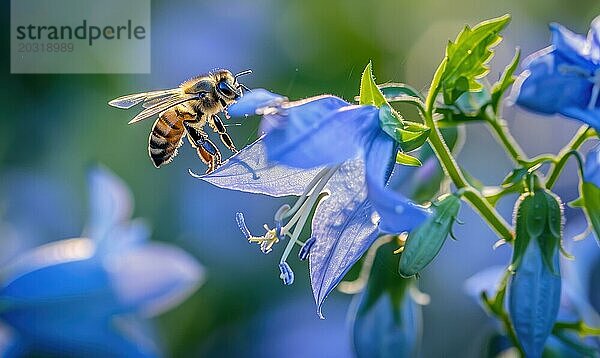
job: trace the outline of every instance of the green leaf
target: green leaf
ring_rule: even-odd
[[[511,62],[505,69],[499,81],[494,84],[492,88],[491,95],[491,105],[494,113],[498,113],[498,109],[501,97],[505,92],[514,82],[517,77],[513,75],[519,63],[520,59],[520,49],[517,49],[513,58]]]
[[[488,90],[484,88],[480,90],[475,92],[464,92],[457,98],[455,102],[451,104],[438,106],[435,110],[438,113],[442,115],[442,118],[437,123],[442,127],[447,127],[469,122],[486,120],[483,115],[485,110],[491,101],[491,96]]]
[[[491,48],[497,45],[501,40],[499,33],[506,27],[510,20],[510,15],[505,15],[500,17],[481,22],[471,29],[469,26],[465,26],[454,42],[449,42],[446,51],[445,67],[440,79],[442,87],[444,100],[446,104],[451,104],[455,102],[462,93],[469,91],[478,91],[482,89],[481,84],[476,80],[481,78],[487,74],[489,70],[487,64],[493,55]]]
[[[364,105],[372,105],[378,107],[380,107],[387,103],[382,93],[379,89],[375,82],[372,71],[372,64],[373,63],[369,62],[362,74],[360,88],[359,100],[359,104]]]
[[[426,141],[429,136],[430,128],[426,126],[419,123],[406,121],[403,128],[399,128],[396,133],[397,133],[397,138],[396,138],[399,143],[402,150],[406,152],[410,152],[421,147]]]
[[[588,182],[583,182],[580,188],[580,192],[583,200],[584,210],[594,230],[596,239],[600,246],[600,190],[597,186],[592,183]]]
[[[401,149],[405,152],[410,152],[422,146],[428,138],[430,130],[427,126],[414,122],[407,121],[403,122],[401,118],[388,104],[380,108],[379,115],[380,124],[383,131],[399,143]]]
[[[447,237],[458,214],[461,205],[460,200],[456,195],[447,195],[434,204],[434,215],[423,224],[409,234],[400,259],[399,268],[400,275],[404,277],[411,277],[417,274],[429,264],[437,255],[441,249]]]
[[[568,203],[568,206],[572,208],[584,208],[585,204],[583,197],[580,196],[580,197]]]
[[[403,165],[410,166],[417,166],[417,167],[422,165],[421,161],[417,158],[404,153],[399,151],[397,154],[396,159],[396,163]]]

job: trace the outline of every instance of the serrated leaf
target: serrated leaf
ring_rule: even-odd
[[[520,49],[517,48],[514,56],[510,64],[506,66],[506,67],[499,81],[494,84],[492,88],[491,95],[491,105],[494,113],[498,113],[498,106],[500,102],[501,97],[505,92],[514,82],[517,77],[513,75],[519,63],[520,59]]]
[[[471,29],[469,26],[465,26],[454,42],[449,42],[446,51],[445,67],[441,77],[441,83],[445,104],[453,104],[461,94],[467,91],[477,91],[482,89],[482,85],[476,81],[487,74],[489,70],[487,64],[493,55],[492,48],[502,40],[498,33],[506,27],[510,20],[510,15],[505,15],[500,17],[481,22]]]
[[[434,215],[415,230],[410,233],[400,258],[399,269],[400,274],[404,277],[411,277],[417,274],[429,264],[437,255],[441,249],[447,237],[458,214],[461,205],[460,200],[456,195],[448,195],[436,203],[434,207]]]
[[[396,163],[403,165],[410,166],[415,166],[417,167],[422,165],[421,161],[417,158],[409,155],[402,152],[398,152],[396,158]]]
[[[600,245],[600,190],[597,186],[592,183],[588,182],[582,182],[580,191],[582,196],[584,208],[589,221],[593,227],[595,235],[598,245]]]
[[[387,103],[382,93],[376,84],[372,71],[372,64],[373,63],[369,62],[362,74],[360,88],[359,100],[359,104],[364,105],[372,105],[378,107],[380,107]]]

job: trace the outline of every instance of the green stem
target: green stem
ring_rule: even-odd
[[[556,322],[553,328],[553,331],[568,330],[576,331],[580,336],[600,336],[600,328],[597,328],[589,326],[583,321],[579,321],[575,322]]]
[[[557,156],[556,163],[550,170],[546,182],[546,188],[550,189],[553,187],[565,166],[570,155],[572,151],[577,150],[588,138],[588,132],[590,127],[586,125],[580,128],[573,138],[560,152]]]
[[[496,137],[502,144],[514,162],[518,164],[529,161],[529,158],[517,142],[508,129],[507,125],[505,120],[498,118],[490,117],[490,114],[484,114],[486,120]]]
[[[431,89],[426,99],[424,118],[426,123],[431,129],[428,140],[442,167],[462,195],[461,196],[469,202],[474,209],[479,212],[485,220],[501,238],[507,241],[511,241],[514,236],[509,225],[506,222],[476,189],[469,185],[464,175],[456,162],[442,136],[433,118],[433,111],[436,97],[439,92],[439,84],[445,65],[445,61],[443,61],[438,68],[432,81]]]

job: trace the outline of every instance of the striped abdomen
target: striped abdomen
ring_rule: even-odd
[[[169,163],[177,154],[177,149],[181,146],[183,137],[185,132],[182,120],[191,119],[191,114],[187,113],[181,113],[177,107],[168,110],[161,114],[154,124],[149,139],[149,154],[152,161],[157,168],[164,164]]]

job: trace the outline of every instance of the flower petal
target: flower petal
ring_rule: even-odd
[[[236,102],[230,105],[227,109],[227,113],[232,116],[237,116],[237,117],[253,115],[257,114],[257,110],[269,106],[276,105],[284,101],[285,97],[270,92],[264,89],[254,89],[246,93]]]
[[[552,43],[557,53],[564,57],[574,64],[586,69],[593,71],[594,67],[591,62],[590,49],[588,42],[585,37],[575,33],[563,26],[557,23],[551,23],[549,27],[552,35]]]
[[[112,255],[107,256],[104,261],[106,269],[111,278],[112,285],[121,304],[125,307],[130,307],[149,316],[153,316],[167,310],[184,300],[197,289],[203,279],[203,270],[194,258],[181,249],[171,245],[155,243]]]
[[[557,316],[560,303],[561,285],[561,280],[560,276],[553,274],[544,262],[538,240],[534,238],[530,241],[520,264],[509,285],[509,313],[519,340],[527,356],[536,357],[541,356],[544,345],[553,328]],[[554,271],[559,272],[558,257],[558,252],[556,252],[553,259]]]
[[[592,21],[588,35],[588,41],[590,44],[591,59],[595,64],[600,64],[600,15]]]
[[[119,178],[107,169],[99,166],[90,171],[89,176],[89,193],[90,211],[89,226],[86,231],[87,236],[99,242],[107,238],[108,234],[112,229],[128,220],[131,216],[133,203],[132,195],[125,183]]]
[[[335,165],[355,157],[364,144],[365,137],[376,128],[379,128],[378,115],[378,108],[371,106],[351,106],[338,98],[331,96],[324,96],[299,105],[293,105],[287,106],[273,114],[268,114],[264,117],[262,127],[268,134],[265,138],[268,159],[281,164],[301,168],[311,168],[326,165]]]
[[[317,313],[322,318],[322,305],[327,296],[337,285],[352,266],[358,260],[377,238],[379,232],[377,227],[378,217],[372,206],[367,200],[367,194],[364,179],[365,161],[361,159],[356,159],[347,162],[342,165],[329,181],[325,188],[329,195],[320,202],[315,211],[312,224],[312,236],[316,240],[309,255],[311,284],[317,307]]]
[[[92,293],[105,292],[109,290],[107,278],[98,262],[94,257],[95,244],[91,239],[68,239],[44,245],[23,254],[4,268],[3,272],[4,280],[3,286],[0,290],[0,294],[4,299],[17,304],[23,303],[32,304],[49,300],[68,299],[75,297],[85,297]],[[41,286],[40,282],[46,283]]]
[[[498,290],[498,285],[501,279],[508,269],[504,266],[499,265],[495,266],[489,267],[475,274],[465,281],[464,287],[466,294],[478,303],[481,303],[481,295],[484,291],[490,297],[494,297]]]
[[[591,95],[592,83],[582,75],[572,71],[559,71],[561,65],[570,65],[550,51],[542,55],[534,54],[529,58],[527,69],[515,83],[516,103],[530,110],[544,114],[553,114],[560,113],[567,108],[575,108],[586,109]]]
[[[266,150],[263,136],[243,149],[210,174],[197,177],[202,180],[221,188],[261,194],[277,197],[293,195],[300,196],[307,186],[322,168],[308,170],[288,167],[269,162],[266,157]]]
[[[396,143],[386,134],[380,130],[373,138],[366,152],[366,178],[369,200],[381,218],[379,225],[380,230],[391,233],[400,233],[405,231],[409,231],[418,226],[426,220],[432,212],[417,205],[400,194],[385,188],[394,166],[397,147]]]
[[[355,320],[352,335],[355,352],[357,357],[411,357],[418,356],[419,341],[421,332],[421,310],[419,305],[407,294],[401,303],[399,308],[394,304],[390,293],[383,293],[368,310]],[[365,292],[361,292],[355,299],[357,303],[362,303]]]
[[[566,107],[559,112],[564,116],[572,118],[577,119],[589,125],[598,131],[600,131],[600,109],[597,104],[596,109],[591,110],[586,108],[572,107]]]

